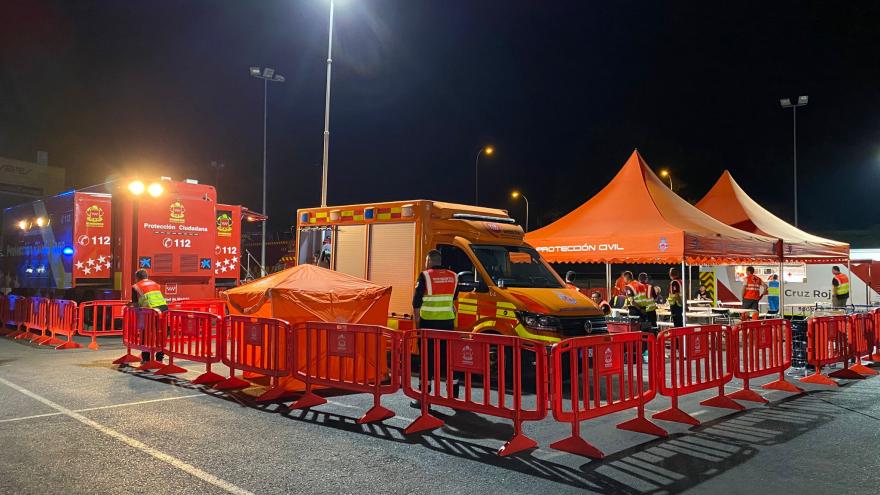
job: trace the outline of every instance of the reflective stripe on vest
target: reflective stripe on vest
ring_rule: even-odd
[[[780,293],[780,287],[779,282],[775,281],[769,281],[768,284],[768,288],[767,293],[768,297],[779,297]]]
[[[643,284],[633,280],[628,286],[634,292],[633,304],[644,309],[646,312],[656,311],[656,302],[653,297],[649,297],[649,293],[651,290],[651,286],[647,284]]]
[[[838,286],[832,286],[833,294],[838,295],[849,294],[850,289],[848,276],[842,273],[837,274],[833,277],[838,281]]]
[[[419,312],[420,318],[426,320],[455,320],[454,303],[454,296],[457,285],[457,275],[453,271],[442,269],[430,269],[422,272],[425,282],[425,292]]]
[[[138,281],[133,287],[138,295],[138,306],[145,308],[157,308],[167,304],[162,294],[159,284],[149,279]]]
[[[762,280],[757,276],[752,274],[747,276],[745,283],[745,291],[743,297],[745,299],[756,300],[760,299],[761,295]]]

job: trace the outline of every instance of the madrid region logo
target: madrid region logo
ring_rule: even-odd
[[[228,212],[222,212],[217,218],[216,223],[218,235],[227,237],[231,235],[233,228],[233,220],[231,216]]]
[[[86,227],[103,227],[104,212],[102,208],[96,205],[92,205],[86,209],[85,214]]]
[[[667,240],[665,237],[661,237],[658,244],[658,249],[662,252],[666,252],[668,249],[669,245]]]

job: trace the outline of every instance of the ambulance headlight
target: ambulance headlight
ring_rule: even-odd
[[[553,316],[527,312],[523,311],[519,311],[515,313],[520,322],[527,328],[541,330],[558,331],[561,327],[561,322],[557,317]]]

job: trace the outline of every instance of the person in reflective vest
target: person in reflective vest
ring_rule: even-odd
[[[442,268],[442,254],[436,250],[431,250],[428,254],[425,261],[426,269],[419,274],[412,302],[415,328],[422,328],[438,330],[455,330],[455,300],[458,294],[458,278],[456,273],[450,270]],[[429,391],[434,379],[434,359],[435,355],[433,341],[429,339],[427,347],[427,366],[429,386]],[[447,367],[446,349],[445,341],[441,340],[440,349],[440,370],[442,379]],[[459,393],[458,371],[454,374],[453,393],[457,397]],[[420,401],[414,400],[411,405],[417,408],[421,407]]]
[[[683,321],[683,310],[682,291],[681,276],[678,268],[672,267],[669,271],[670,280],[667,300],[670,310],[674,327],[678,328],[684,326]]]
[[[594,303],[598,307],[602,310],[605,315],[609,315],[612,309],[610,304],[602,298],[601,293],[597,291],[593,291],[591,294],[591,299]]]
[[[842,273],[838,266],[833,266],[832,269],[833,276],[832,283],[832,302],[834,307],[845,307],[849,298],[850,290],[850,284],[848,276]]]
[[[639,283],[641,287],[641,300],[648,320],[651,324],[654,331],[656,331],[657,325],[657,299],[659,295],[659,288],[654,286],[649,283],[648,275],[643,272],[639,274]]]
[[[780,283],[777,274],[772,274],[767,284],[767,299],[769,308],[767,313],[776,314],[779,312]]]
[[[132,287],[132,305],[136,307],[156,309],[162,312],[168,311],[167,303],[163,295],[159,284],[149,279],[149,275],[146,270],[140,269],[134,274],[137,281]],[[151,358],[151,353],[145,351],[141,353],[142,362],[147,363]],[[161,362],[164,358],[163,352],[157,352],[155,357],[157,361]]]
[[[748,266],[746,270],[746,276],[744,282],[742,296],[742,308],[754,310],[755,312],[759,312],[759,302],[766,292],[767,286],[759,276],[755,275],[755,270],[753,266]]]

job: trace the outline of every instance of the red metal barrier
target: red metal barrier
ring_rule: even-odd
[[[850,327],[849,339],[851,346],[852,358],[854,363],[848,368],[862,375],[877,375],[878,372],[861,363],[863,358],[871,359],[874,345],[875,335],[874,315],[870,313],[857,313],[850,316]]]
[[[169,364],[159,369],[156,373],[166,375],[171,374],[184,373],[188,370],[174,364],[175,358],[204,363],[207,371],[191,382],[195,384],[213,384],[224,380],[224,376],[212,372],[211,365],[220,361],[219,337],[222,332],[223,320],[220,316],[204,312],[196,312],[171,310],[164,313],[168,332],[163,353],[169,357]]]
[[[790,321],[782,319],[743,321],[734,327],[732,335],[733,367],[733,375],[743,381],[743,389],[729,395],[730,398],[763,403],[769,402],[764,397],[750,389],[750,380],[767,375],[778,374],[778,380],[765,384],[762,388],[770,390],[779,390],[794,393],[804,392],[800,388],[785,380],[785,372],[791,365],[792,341]]]
[[[52,342],[56,345],[55,349],[59,350],[77,348],[83,347],[78,343],[73,340],[73,336],[76,332],[77,303],[71,300],[56,299],[51,301],[48,311],[48,329],[52,334]],[[57,338],[59,335],[68,337],[66,341],[62,341]]]
[[[0,335],[7,335],[10,331],[7,326],[11,319],[11,303],[9,297],[4,295],[0,295]]]
[[[26,312],[23,316],[24,320],[19,324],[20,330],[13,338],[17,340],[22,339],[26,339],[32,342],[36,341],[45,336],[46,321],[48,305],[48,299],[40,297],[29,297]],[[30,331],[31,330],[41,330],[41,335]]]
[[[657,372],[660,393],[671,398],[671,407],[655,414],[652,418],[694,425],[701,424],[698,420],[678,408],[678,398],[685,395],[718,387],[718,396],[699,402],[702,405],[740,410],[745,408],[724,394],[724,387],[733,377],[731,332],[729,328],[721,325],[706,325],[701,326],[674,328],[660,332],[658,339]],[[668,345],[670,350],[670,359],[668,363],[664,359],[661,364],[659,356]]]
[[[666,437],[668,433],[644,417],[644,405],[656,396],[656,377],[652,370],[654,356],[658,356],[655,336],[638,332],[580,337],[565,340],[554,346],[552,353],[552,406],[553,416],[557,421],[571,423],[571,436],[551,444],[552,448],[600,460],[605,454],[584,440],[580,435],[580,422],[630,409],[636,409],[637,417],[617,425],[617,428]],[[650,359],[648,363],[643,362],[643,349],[646,344]],[[646,387],[644,380],[645,376],[649,380]]]
[[[175,310],[210,313],[222,317],[226,316],[226,305],[225,301],[218,299],[198,299],[194,300],[188,300],[172,302],[167,305],[169,310]]]
[[[26,336],[26,332],[23,329],[27,322],[30,316],[32,303],[31,298],[23,297],[20,296],[16,298],[12,314],[12,323],[14,330],[8,334],[9,337],[15,339],[21,336]]]
[[[361,424],[381,421],[395,416],[394,412],[381,405],[381,395],[396,393],[400,388],[401,336],[399,332],[382,326],[310,322],[292,327],[293,336],[289,343],[289,354],[292,358],[293,376],[307,385],[304,395],[289,407],[293,409],[306,408],[326,403],[325,399],[313,393],[312,388],[316,385],[362,393],[372,393],[374,398],[374,406],[356,421]],[[386,361],[390,357],[390,373]]]
[[[166,334],[166,329],[163,315],[158,310],[147,308],[141,308],[125,307],[123,311],[123,328],[122,339],[127,349],[127,354],[112,362],[121,365],[141,360],[137,357],[132,355],[130,350],[134,349],[149,353],[154,356],[156,352],[161,352],[165,346]],[[136,369],[143,370],[156,370],[164,366],[153,358]]]
[[[873,353],[871,357],[872,361],[880,361],[880,307],[871,313],[873,316],[873,326],[874,330],[873,335]]]
[[[808,318],[807,339],[807,362],[815,367],[815,374],[800,378],[800,382],[832,386],[837,386],[837,382],[828,377],[856,379],[862,376],[846,367],[851,354],[848,336],[849,317],[844,315],[814,317]],[[826,376],[822,374],[822,367],[838,362],[843,363],[844,368]]]
[[[405,429],[406,435],[443,426],[443,421],[430,414],[430,406],[435,405],[513,420],[514,435],[498,452],[501,457],[538,446],[536,442],[525,435],[522,429],[522,422],[542,420],[547,415],[547,350],[543,345],[516,337],[448,331],[419,329],[406,332],[403,344],[403,387],[405,394],[421,402],[421,415]],[[535,361],[534,385],[536,392],[536,404],[534,410],[523,406],[523,389],[525,382],[523,370],[524,354],[527,362]],[[410,364],[417,341],[420,341],[420,375],[417,388],[413,388],[412,370]],[[452,377],[457,372],[464,376],[460,387],[464,397],[460,399],[455,397]],[[429,387],[427,355],[430,347],[433,351],[433,377]],[[441,387],[441,370],[445,371],[446,379],[445,387]],[[482,381],[478,387],[474,382],[475,375]]]
[[[286,321],[273,318],[261,318],[236,315],[229,315],[224,318],[223,331],[221,338],[221,360],[230,370],[230,376],[212,387],[219,390],[228,390],[249,387],[251,383],[235,376],[235,370],[257,373],[271,377],[270,389],[256,399],[259,400],[274,400],[284,395],[284,389],[279,382],[280,378],[291,374],[288,342],[290,338],[290,326]]]
[[[92,337],[88,349],[98,350],[100,347],[97,342],[97,336],[123,336],[123,311],[130,301],[118,300],[99,300],[95,301],[85,301],[79,305],[77,324],[77,334]]]

